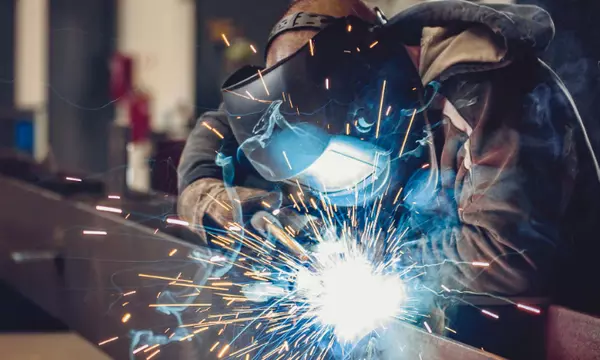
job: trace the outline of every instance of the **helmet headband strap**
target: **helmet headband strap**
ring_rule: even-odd
[[[268,52],[270,46],[275,39],[280,35],[286,32],[304,30],[310,30],[321,31],[338,18],[331,16],[318,14],[303,12],[298,12],[289,15],[280,20],[274,27],[269,36],[265,52],[265,57]]]

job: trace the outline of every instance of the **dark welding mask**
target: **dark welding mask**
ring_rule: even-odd
[[[239,154],[245,156],[262,177],[272,182],[286,182],[311,192],[325,195],[334,205],[347,206],[372,199],[390,187],[392,179],[400,179],[406,166],[398,161],[402,152],[409,153],[422,136],[421,130],[410,135],[410,128],[423,127],[412,123],[419,122],[428,97],[424,92],[420,78],[404,46],[383,24],[373,25],[354,17],[334,18],[313,14],[299,13],[286,18],[276,26],[270,40],[284,31],[299,29],[321,29],[319,33],[297,52],[268,69],[250,66],[243,68],[232,75],[225,83],[222,91],[230,125],[239,146]]]

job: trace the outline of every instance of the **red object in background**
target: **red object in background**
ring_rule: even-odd
[[[110,59],[110,71],[111,77],[110,81],[111,100],[123,100],[131,91],[133,84],[133,58],[117,53]]]
[[[149,96],[141,92],[135,92],[129,99],[129,109],[131,133],[131,143],[139,142],[148,139],[150,130],[150,116],[149,112],[150,100]]]

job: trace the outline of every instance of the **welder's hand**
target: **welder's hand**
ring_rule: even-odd
[[[281,194],[260,189],[238,186],[231,188],[237,198],[233,202],[223,181],[216,179],[207,178],[198,180],[186,188],[180,196],[178,208],[180,216],[190,223],[190,227],[199,234],[203,241],[207,242],[207,230],[211,231],[210,226],[215,227],[214,232],[225,230],[235,224],[244,226],[243,222],[248,221],[254,213],[268,208],[277,209],[281,203]],[[243,219],[234,219],[234,212],[241,208]],[[240,220],[242,224],[237,223]]]

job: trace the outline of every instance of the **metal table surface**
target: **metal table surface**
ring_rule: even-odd
[[[147,306],[156,302],[157,294],[165,288],[165,282],[142,279],[137,274],[142,273],[173,277],[181,273],[183,278],[191,279],[202,275],[197,263],[189,260],[188,255],[194,250],[211,257],[211,250],[193,245],[163,233],[124,219],[127,209],[120,215],[96,211],[94,203],[84,203],[71,200],[22,182],[0,176],[0,200],[4,207],[0,215],[0,278],[47,312],[95,344],[114,337],[120,338],[101,347],[107,354],[116,359],[127,359],[130,351],[130,330],[151,329],[156,334],[170,333],[178,326],[175,318],[158,312]],[[398,340],[403,353],[391,354],[391,359],[498,359],[494,355],[430,334],[407,324],[396,324],[402,335]],[[207,330],[197,343],[177,342],[162,347],[158,359],[211,359],[217,356],[208,350],[217,338],[217,334]],[[83,230],[107,231],[105,236],[83,236]],[[211,291],[202,291],[202,302],[211,301]],[[129,312],[132,317],[124,324],[121,319]],[[174,249],[179,250],[172,256],[167,255]],[[134,291],[130,296],[122,295]]]

